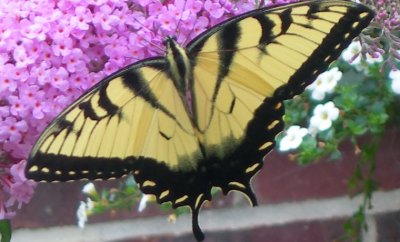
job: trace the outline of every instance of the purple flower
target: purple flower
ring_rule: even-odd
[[[186,7],[190,9],[192,13],[197,13],[201,11],[203,6],[203,2],[196,0],[192,1],[188,1],[187,5],[189,5]]]
[[[69,88],[69,84],[68,79],[69,74],[67,70],[63,67],[59,67],[61,68],[52,68],[50,72],[50,73],[52,77],[50,81],[50,84],[54,87],[61,90],[65,90]]]
[[[6,206],[9,207],[13,206],[16,201],[18,204],[18,209],[20,209],[23,203],[28,203],[33,194],[34,190],[31,184],[23,182],[16,182],[18,183],[13,183],[10,187],[10,196],[6,203]]]
[[[34,18],[34,22],[29,21],[31,20],[26,19],[22,19],[20,23],[20,27],[21,29],[20,31],[22,35],[23,36],[29,39],[34,40],[44,41],[46,38],[46,33],[49,29],[49,27],[47,23],[46,25],[46,20],[42,17],[38,16]]]
[[[3,117],[8,117],[10,114],[10,107],[8,106],[0,106],[0,117],[5,118]]]
[[[38,99],[41,99],[44,95],[44,91],[41,91],[39,86],[37,85],[33,85],[23,84],[20,86],[20,90],[19,94],[21,98],[22,101],[28,106],[32,106],[34,102]]]
[[[151,0],[137,0],[138,4],[143,7],[144,7],[148,5],[153,1]]]
[[[115,15],[112,14],[113,9],[109,6],[107,5],[103,5],[100,7],[100,11],[95,14],[93,18],[93,23],[96,25],[100,25],[101,28],[106,31],[111,30],[112,26],[114,26],[118,24],[119,18]]]
[[[7,99],[10,105],[9,107],[10,107],[9,112],[15,117],[20,117],[22,118],[27,117],[28,112],[28,108],[26,104],[22,102],[22,101],[19,97],[12,95],[7,98]]]
[[[165,12],[165,6],[162,5],[160,1],[158,1],[148,4],[148,11],[149,15],[156,16],[157,16],[163,12],[164,10]]]
[[[46,113],[50,113],[50,105],[41,101],[42,100],[36,100],[32,108],[32,114],[35,119],[40,120],[44,118]]]
[[[398,1],[392,0],[379,0],[375,1],[367,1],[371,6],[377,13],[377,14],[370,26],[374,26],[373,31],[377,32],[376,39],[365,35],[361,35],[364,45],[363,51],[368,53],[371,57],[376,58],[385,54],[389,55],[384,61],[384,66],[388,64],[390,68],[394,69],[398,69],[397,61],[400,61],[399,49],[400,45],[400,40],[397,34],[400,28],[400,9],[398,5]],[[383,46],[382,43],[386,43]]]
[[[85,71],[80,71],[79,73],[75,73],[69,77],[69,82],[72,88],[76,89],[85,90],[89,88],[90,87],[88,83],[88,72],[87,70]]]
[[[66,38],[60,39],[57,40],[53,42],[52,48],[54,55],[59,56],[66,56],[69,54],[70,54],[73,44],[73,42],[71,38],[67,37]]]
[[[89,30],[89,24],[92,19],[92,14],[90,11],[90,10],[83,6],[79,6],[75,8],[75,15],[71,17],[71,24],[72,28],[76,29],[83,30],[82,33],[85,31]]]
[[[13,52],[13,57],[16,63],[15,66],[18,68],[22,68],[26,67],[30,64],[34,63],[34,58],[33,58],[30,56],[28,54],[24,46],[19,46],[15,48]]]
[[[122,60],[121,58],[119,62],[117,59],[110,59],[105,65],[104,71],[108,74],[110,74],[116,71],[121,68],[120,65],[120,61]]]
[[[120,57],[124,56],[127,51],[128,41],[128,39],[124,37],[117,38],[117,36],[115,35],[113,35],[111,40],[110,40],[108,45],[105,46],[104,50],[104,54],[110,58],[118,59]]]
[[[208,11],[213,18],[218,19],[224,14],[224,8],[217,2],[213,2],[209,0],[206,0],[204,6],[205,10]]]
[[[70,52],[70,53],[65,56],[64,57],[62,61],[66,66],[66,70],[67,69],[69,73],[73,73],[81,70],[84,69],[86,59],[88,59],[84,55],[81,49],[77,48],[73,48]],[[67,78],[64,80],[67,81]],[[64,76],[67,77],[68,75]]]
[[[129,43],[138,47],[146,47],[148,46],[150,42],[152,37],[152,33],[148,31],[144,30],[140,30],[136,32],[138,33],[131,33],[129,36]]]
[[[33,66],[31,69],[31,75],[36,77],[37,79],[38,84],[39,84],[42,86],[50,82],[50,71],[48,62],[44,61],[43,61],[37,66]]]
[[[28,126],[25,120],[17,121],[15,118],[11,117],[7,117],[6,119],[0,122],[0,140],[5,141],[16,142],[20,142],[22,138],[22,134],[28,130]]]
[[[100,6],[105,4],[109,1],[107,0],[88,0],[87,3],[91,5]]]
[[[69,23],[70,23],[69,20],[65,19],[60,19],[59,21],[55,22],[53,22],[51,28],[50,26],[49,37],[50,37],[54,40],[59,41],[61,41],[69,37],[72,27]]]
[[[1,176],[0,183],[3,185],[4,189],[8,191],[10,195],[7,201],[5,203],[3,207],[10,208],[17,204],[17,208],[20,209],[23,203],[28,203],[33,194],[35,185],[32,181],[28,181],[25,177],[24,172],[26,164],[26,160],[22,160],[22,161],[11,166],[9,170],[11,177],[5,178]],[[0,214],[1,217],[1,211]]]
[[[2,96],[7,93],[13,92],[15,91],[17,87],[17,83],[12,77],[5,74],[4,70],[8,69],[9,68],[5,68],[1,71],[0,72],[0,91],[1,95],[0,96]]]
[[[209,20],[205,17],[202,16],[198,18],[196,22],[195,20],[195,24],[193,28],[193,34],[191,35],[195,36],[199,35],[201,33],[206,30],[206,29],[209,24]]]
[[[159,19],[161,27],[164,30],[168,33],[173,32],[176,28],[176,19],[174,14],[169,12],[167,12],[159,15]]]

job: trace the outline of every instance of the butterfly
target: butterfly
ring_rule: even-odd
[[[329,66],[374,17],[374,12],[363,5],[346,1],[333,1],[322,0],[304,2],[270,8],[261,8],[229,19],[200,34],[184,47],[172,36],[165,37],[166,54],[162,56],[146,59],[121,69],[98,83],[55,118],[40,136],[29,155],[25,176],[36,181],[65,181],[83,179],[104,179],[115,178],[132,173],[142,193],[155,195],[158,203],[170,202],[174,208],[185,206],[191,207],[193,232],[197,240],[202,241],[205,237],[198,223],[198,215],[203,202],[211,200],[211,189],[218,186],[225,195],[231,191],[243,192],[253,206],[258,205],[250,184],[251,178],[263,167],[263,159],[275,146],[275,136],[283,130],[284,100],[290,99],[299,94],[322,72]]]

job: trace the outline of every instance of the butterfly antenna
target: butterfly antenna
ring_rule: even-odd
[[[197,24],[195,23],[194,22],[192,28],[187,36],[189,37],[184,41],[183,45],[186,45],[187,43],[191,38],[191,36],[194,30],[195,25]],[[224,0],[226,1],[220,1],[223,2],[223,6],[222,4],[221,8],[224,8],[228,1],[229,0]],[[202,4],[203,4],[202,8],[203,8],[205,3],[204,2],[203,0]],[[237,3],[238,2],[234,3],[237,4]],[[231,15],[230,17],[232,17]],[[213,27],[212,25],[211,27]]]
[[[145,38],[143,38],[143,42],[144,40],[148,45],[152,47],[156,50],[161,54],[163,54],[165,51],[165,49],[161,46],[152,40],[149,40]],[[134,19],[136,21],[141,25],[143,30],[149,33],[152,33],[153,37],[152,35],[153,38],[159,34],[157,34],[160,30],[162,33],[162,30],[160,29],[156,29],[153,24],[153,30],[149,28],[139,21],[140,20]],[[161,35],[164,36],[164,34]]]
[[[157,34],[160,30],[155,27],[153,23],[152,25],[152,28],[147,27],[139,18],[135,17],[133,17],[133,21],[134,21],[140,25],[143,30],[154,34],[154,36],[157,36]],[[143,41],[144,41],[150,46],[155,48],[159,54],[164,54],[165,50],[163,47],[151,40],[150,41],[144,38]],[[141,13],[146,13],[142,16],[145,18],[149,17],[148,16],[147,9],[142,7],[140,7],[140,10],[136,10]],[[136,32],[138,32],[137,30]]]
[[[257,9],[263,7],[261,6],[265,6],[265,1],[263,0],[259,0],[261,1],[257,1],[257,3],[255,7]]]
[[[180,17],[177,23],[176,32],[175,30],[176,34],[175,34],[178,41],[181,33],[180,28],[180,26],[182,21],[182,17],[186,8],[187,1],[185,1],[180,12]],[[190,37],[190,33],[185,40],[184,40],[182,44],[185,45],[187,41]]]
[[[187,35],[187,37],[183,43],[182,44],[183,46],[187,46],[185,45],[192,39],[191,36],[194,30],[194,28],[196,24],[196,22],[193,22],[191,29]],[[204,0],[202,3],[203,4],[202,9],[204,5]]]

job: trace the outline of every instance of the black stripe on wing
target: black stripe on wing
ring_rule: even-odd
[[[283,100],[290,99],[303,92],[305,88],[313,82],[318,76],[320,74],[328,68],[330,64],[338,58],[343,50],[351,43],[353,39],[359,35],[362,30],[368,26],[370,22],[374,17],[374,12],[361,4],[356,6],[347,8],[347,13],[334,26],[317,48],[310,56],[292,76],[287,84],[277,89],[274,95]],[[310,18],[314,18],[313,16],[316,12],[320,12],[326,6],[322,5],[317,2],[312,2],[307,15]],[[354,26],[354,22],[359,24]]]
[[[28,178],[38,181],[68,181],[82,179],[86,179],[91,180],[100,179],[104,180],[112,178],[117,178],[127,174],[132,171],[132,164],[135,160],[135,158],[131,157],[125,159],[115,158],[87,157],[74,157],[62,155],[46,154],[39,152],[35,154],[34,159],[40,161],[40,164],[36,164],[36,171],[31,170],[27,174]]]

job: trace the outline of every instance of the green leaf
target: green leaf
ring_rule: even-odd
[[[11,241],[11,237],[12,233],[10,220],[6,219],[2,220],[0,220],[0,226],[1,242],[9,242]]]
[[[367,122],[367,118],[362,116],[359,116],[354,119],[356,120],[348,119],[346,123],[348,127],[352,134],[357,135],[361,135],[365,134],[368,130]]]
[[[332,160],[338,160],[342,157],[342,153],[337,149],[335,150],[331,153],[329,157],[331,161]]]
[[[306,119],[309,114],[308,112],[309,110],[309,106],[306,99],[306,93],[304,93],[300,95],[291,100],[287,100],[284,102],[285,108],[285,110],[291,110],[287,112],[286,112],[284,116],[284,120],[286,124],[286,128],[292,125],[301,123],[304,119]]]
[[[331,141],[335,139],[335,130],[332,128],[330,128],[324,131],[320,132],[319,132],[318,136],[321,140],[326,141],[333,142]]]

